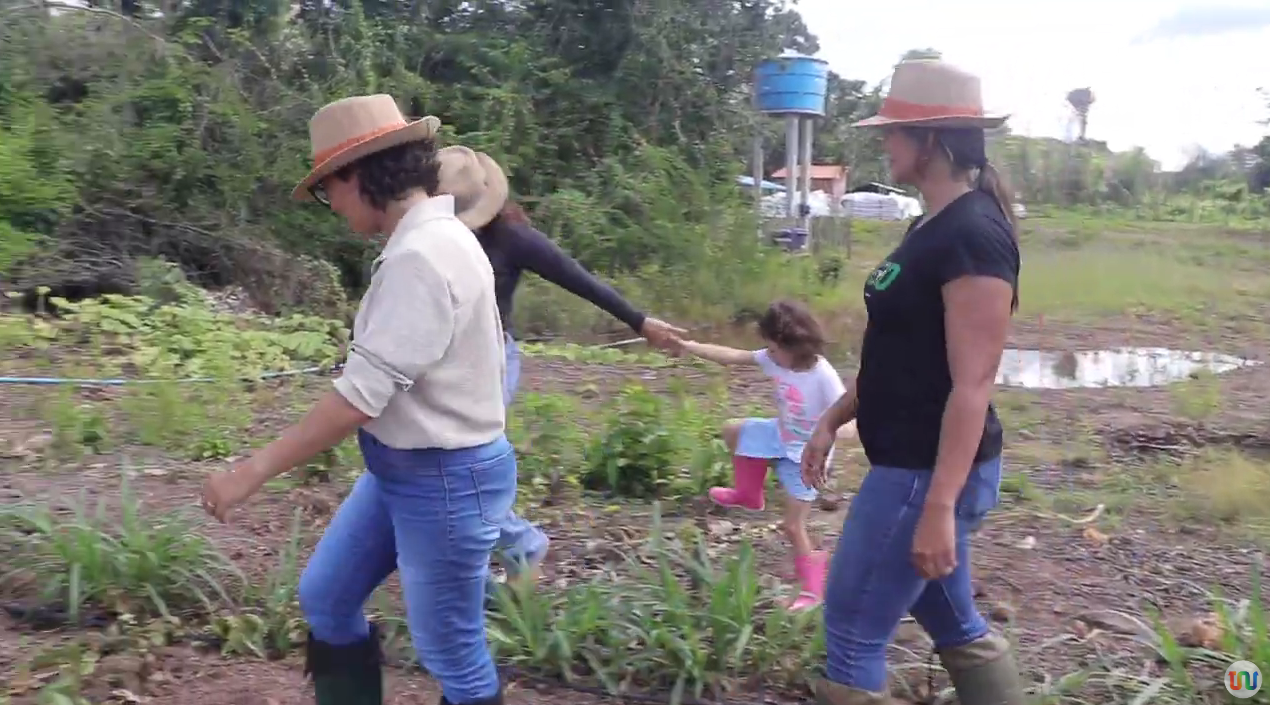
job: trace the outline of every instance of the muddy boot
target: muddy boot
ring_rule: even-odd
[[[711,488],[708,493],[711,500],[721,506],[732,508],[744,508],[754,510],[761,510],[765,507],[764,484],[769,468],[769,461],[765,459],[733,455],[734,473],[734,488],[717,487]]]
[[[948,673],[956,691],[959,705],[1024,705],[1026,699],[1021,678],[1010,648],[1009,640],[991,631],[988,635],[966,645],[944,650],[939,653],[941,664]]]
[[[306,651],[305,674],[313,679],[317,705],[382,705],[383,693],[381,666],[382,659],[377,628],[372,623],[368,638],[351,644],[337,646],[316,640],[310,631]]]
[[[879,693],[859,689],[847,686],[825,679],[818,679],[813,686],[817,705],[888,705],[892,702],[887,692]]]

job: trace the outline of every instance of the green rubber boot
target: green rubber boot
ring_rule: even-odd
[[[1003,636],[990,632],[987,636],[965,645],[941,651],[939,655],[942,665],[949,675],[955,689],[959,705],[1025,705],[1026,701],[1022,680],[1012,654],[1008,640]]]
[[[382,705],[383,700],[382,665],[382,655],[376,626],[372,624],[368,638],[351,644],[336,646],[317,640],[309,633],[306,651],[305,674],[313,679],[317,705]]]

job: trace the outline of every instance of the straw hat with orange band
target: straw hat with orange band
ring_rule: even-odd
[[[361,158],[388,148],[416,141],[434,139],[442,123],[435,116],[427,116],[415,121],[407,121],[391,96],[384,94],[366,96],[355,96],[335,101],[319,109],[310,121],[310,133],[313,168],[293,189],[292,198],[296,200],[317,200],[313,192],[314,188],[322,179]]]
[[[904,61],[898,64],[891,78],[890,89],[878,113],[853,124],[857,127],[878,127],[901,126],[943,128],[994,128],[1003,124],[1009,116],[984,114],[980,78],[940,60],[922,59]]]

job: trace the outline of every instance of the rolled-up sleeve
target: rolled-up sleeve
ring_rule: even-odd
[[[448,281],[422,254],[415,251],[404,251],[385,260],[376,273],[363,315],[364,326],[351,345],[342,375],[335,382],[336,389],[348,402],[372,418],[378,418],[396,392],[408,390],[429,368],[440,360],[450,344],[455,324],[455,306]]]

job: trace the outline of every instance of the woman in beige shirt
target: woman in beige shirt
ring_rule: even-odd
[[[516,463],[512,447],[504,435],[504,347],[491,264],[470,230],[455,215],[454,197],[438,193],[439,166],[433,139],[440,122],[434,116],[407,123],[390,95],[346,98],[319,109],[310,122],[314,169],[294,190],[294,198],[325,203],[363,236],[388,235],[354,322],[354,339],[341,377],[305,417],[266,447],[227,471],[209,476],[203,491],[204,509],[222,521],[230,510],[266,483],[356,431],[367,468],[333,518],[304,571],[299,588],[300,605],[310,626],[306,670],[314,679],[318,705],[369,705],[382,702],[378,639],[361,610],[370,593],[394,570],[399,570],[411,635],[421,663],[441,684],[446,705],[498,705],[503,695],[485,637],[483,603],[491,551],[515,499]]]

